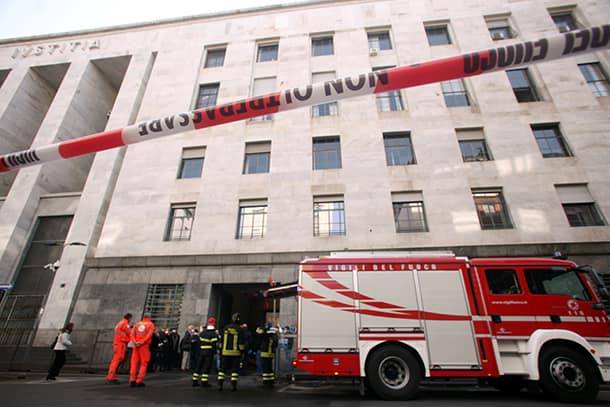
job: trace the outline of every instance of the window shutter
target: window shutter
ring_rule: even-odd
[[[402,192],[392,192],[392,202],[419,202],[417,201],[423,202],[423,195],[422,191],[406,191]]]
[[[276,77],[270,77],[266,78],[262,78],[254,79],[253,88],[253,96],[258,96],[263,95],[274,92],[276,87]]]
[[[313,201],[315,202],[314,203],[335,202],[343,202],[344,200],[344,196],[342,195],[326,195],[322,196],[314,196]]]
[[[186,147],[183,149],[182,156],[183,159],[202,158],[205,156],[205,151],[206,147],[201,146],[203,147]]]
[[[485,139],[483,128],[478,128],[474,129],[456,129],[456,133],[458,141],[475,140],[481,140]]]
[[[573,203],[588,203],[595,202],[589,191],[586,184],[573,184],[571,185],[557,185],[555,186],[561,202],[566,204]]]
[[[266,142],[256,142],[246,143],[245,153],[247,154],[256,153],[270,153],[271,149],[271,142],[270,142],[264,141]]]

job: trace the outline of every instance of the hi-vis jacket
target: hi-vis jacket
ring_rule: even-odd
[[[268,330],[262,334],[259,346],[260,354],[261,358],[272,358],[274,357],[278,342],[277,333],[276,335],[275,330]]]
[[[131,332],[132,328],[129,325],[129,321],[123,318],[114,328],[114,340],[113,344],[115,345],[126,344],[130,342]]]
[[[206,328],[208,329],[202,331],[199,335],[200,351],[202,355],[207,356],[214,355],[218,347],[218,343],[219,339],[215,329]]]
[[[145,318],[136,324],[133,329],[131,335],[131,341],[135,344],[140,344],[139,346],[149,345],[152,339],[152,336],[154,332],[155,326],[149,318]]]
[[[237,324],[233,323],[229,323],[223,330],[222,339],[221,356],[238,357],[242,354],[245,349],[245,344],[244,337],[243,333]]]

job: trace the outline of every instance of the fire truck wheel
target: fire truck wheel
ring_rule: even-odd
[[[383,399],[390,400],[406,400],[414,397],[418,389],[422,377],[422,373],[420,365],[417,359],[408,350],[396,345],[389,345],[381,348],[372,354],[367,364],[366,370],[366,374],[370,387],[377,396]]]
[[[552,346],[543,352],[540,358],[539,370],[540,374],[540,382],[541,386],[547,395],[558,401],[577,403],[589,403],[595,401],[599,388],[600,380],[594,366],[588,358],[580,352],[565,346]]]

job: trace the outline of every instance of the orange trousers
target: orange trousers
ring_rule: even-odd
[[[150,350],[148,344],[145,344],[138,347],[134,347],[132,350],[131,364],[130,371],[130,382],[142,383],[147,372],[147,366],[150,360]]]
[[[120,363],[124,360],[127,347],[126,343],[113,344],[113,357],[111,361],[106,379],[107,381],[111,381],[116,380],[116,372]]]

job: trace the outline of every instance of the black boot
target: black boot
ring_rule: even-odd
[[[237,381],[233,381],[231,382],[232,386],[232,390],[233,392],[237,391]]]
[[[192,380],[192,387],[197,387],[199,386],[199,382],[196,380]]]
[[[209,385],[208,381],[202,381],[201,383],[201,387],[209,387]]]
[[[130,382],[130,387],[136,387],[136,383],[137,382],[134,381]]]
[[[223,381],[219,381],[219,391],[222,392],[223,390]]]

